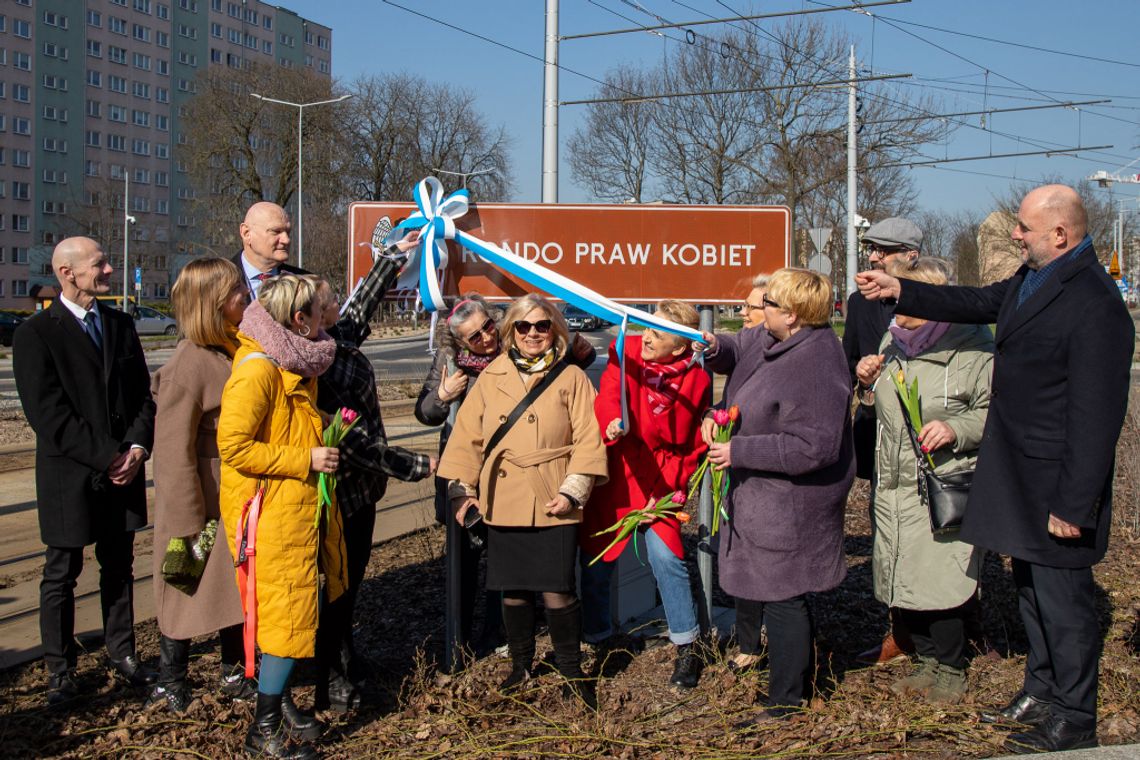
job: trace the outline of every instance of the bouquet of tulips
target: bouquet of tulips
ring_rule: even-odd
[[[338,447],[347,434],[359,420],[359,415],[355,411],[342,407],[337,411],[332,420],[323,432],[323,442],[325,446],[333,448]],[[315,520],[315,524],[318,528],[325,509],[332,504],[331,494],[335,492],[336,484],[336,474],[328,474],[321,472],[318,479],[318,488],[319,500]]]
[[[591,566],[600,560],[612,548],[632,534],[635,554],[640,561],[637,544],[637,530],[642,524],[647,525],[662,517],[672,517],[682,523],[688,522],[691,518],[684,510],[687,499],[685,492],[677,490],[653,503],[647,504],[644,508],[632,510],[608,528],[592,535],[598,536],[617,531],[617,537],[589,562]]]
[[[707,470],[712,473],[713,520],[710,529],[710,535],[716,535],[719,529],[721,519],[728,521],[726,506],[728,492],[730,484],[730,475],[728,470],[719,470],[712,466],[707,456],[689,481],[688,499],[692,497],[699,488],[703,477]],[[715,443],[727,443],[731,438],[732,430],[740,415],[738,406],[734,405],[727,410],[717,409],[713,414],[713,420],[716,426],[713,438]]]
[[[890,375],[915,433],[921,431],[923,426],[921,413],[920,398],[918,387],[918,381],[916,377],[911,385],[907,387],[905,372],[900,368],[897,372]],[[935,465],[929,452],[923,452],[932,470]]]

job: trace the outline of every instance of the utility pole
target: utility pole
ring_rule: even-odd
[[[559,4],[558,0],[546,0],[543,121],[542,184],[541,202],[546,203],[558,203],[558,37],[558,20]]]
[[[844,303],[855,290],[855,276],[858,264],[857,255],[856,220],[857,192],[856,186],[857,140],[856,114],[857,110],[856,71],[855,46],[851,45],[849,61],[848,109],[847,172],[847,193],[848,197],[846,255],[846,292],[844,296]]]
[[[134,220],[130,213],[129,200],[129,168],[124,168],[124,196],[123,201],[124,205],[123,230],[123,255],[122,266],[123,272],[122,307],[123,313],[129,313],[128,305],[129,257],[128,259],[130,228],[131,224]]]

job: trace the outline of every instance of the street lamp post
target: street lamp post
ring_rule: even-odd
[[[302,191],[303,169],[302,135],[303,129],[303,112],[305,108],[315,106],[337,103],[351,98],[353,94],[347,94],[337,98],[307,103],[298,103],[266,97],[256,93],[251,93],[251,96],[264,102],[273,103],[298,108],[298,140],[297,193],[297,216],[298,266],[303,267],[303,200]]]

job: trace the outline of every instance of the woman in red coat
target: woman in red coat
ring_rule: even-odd
[[[616,345],[611,343],[609,359],[595,403],[595,411],[607,448],[609,481],[595,491],[584,514],[584,525],[580,532],[583,629],[587,642],[598,643],[611,636],[610,581],[614,562],[624,549],[628,539],[610,548],[600,562],[588,565],[614,537],[610,534],[594,537],[633,509],[640,509],[676,491],[684,492],[706,449],[700,434],[701,416],[708,405],[711,381],[695,359],[688,340],[649,328],[640,336],[626,336],[624,351],[630,429],[621,429],[621,372]],[[691,645],[701,633],[683,554],[679,521],[661,517],[640,535],[661,595],[672,643],[678,648],[671,685],[692,689],[699,680],[700,662]],[[680,324],[696,328],[699,316],[691,305],[666,299],[658,305],[658,314]]]

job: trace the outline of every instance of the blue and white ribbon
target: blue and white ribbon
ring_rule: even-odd
[[[459,190],[444,198],[442,185],[436,177],[426,177],[415,188],[415,201],[419,210],[400,223],[397,228],[420,229],[420,241],[398,286],[411,288],[418,286],[419,297],[427,311],[445,311],[440,276],[448,264],[446,240],[454,240],[487,262],[530,285],[606,321],[620,325],[617,346],[621,362],[623,427],[627,427],[628,415],[625,387],[624,356],[624,339],[627,326],[631,323],[684,337],[689,340],[703,342],[702,332],[614,301],[560,274],[455,228],[455,220],[468,212],[469,196],[467,189]]]

